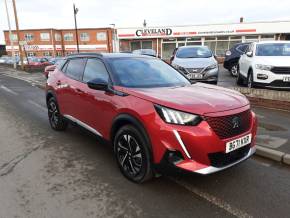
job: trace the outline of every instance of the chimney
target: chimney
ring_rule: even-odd
[[[244,17],[240,17],[240,23],[243,23],[244,21]]]

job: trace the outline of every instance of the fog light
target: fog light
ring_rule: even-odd
[[[170,163],[174,163],[175,164],[183,160],[184,160],[183,155],[182,156],[181,152],[177,151],[169,151],[168,154],[167,159]]]
[[[264,74],[257,74],[257,78],[263,80],[264,80],[268,79],[268,75]]]

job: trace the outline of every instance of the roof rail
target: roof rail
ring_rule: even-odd
[[[98,56],[102,57],[104,56],[100,53],[94,52],[84,52],[82,53],[78,53],[68,54],[67,57],[82,56],[87,56],[85,55],[94,56]]]

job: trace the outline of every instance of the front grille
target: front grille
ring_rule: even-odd
[[[290,67],[273,67],[271,70],[273,73],[278,74],[290,74]]]
[[[251,121],[251,112],[252,111],[248,110],[241,113],[233,115],[218,117],[206,117],[206,120],[210,126],[219,137],[220,139],[224,139],[233,137],[241,134],[249,130],[250,129]]]
[[[269,84],[267,84],[267,86],[276,87],[286,88],[290,88],[290,82],[285,82],[281,80],[276,80],[274,81]]]
[[[218,152],[216,153],[212,153],[208,155],[210,161],[212,166],[217,167],[223,167],[236,162],[243,158],[249,153],[250,147],[249,145],[238,149],[229,153]]]
[[[187,73],[201,73],[203,70],[203,68],[186,68]]]

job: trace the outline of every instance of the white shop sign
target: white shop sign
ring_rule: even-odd
[[[261,34],[290,33],[290,21],[283,21],[279,22],[271,22],[249,23],[223,24],[205,25],[180,26],[164,27],[133,28],[121,28],[117,29],[117,35],[119,39],[128,39],[132,38],[136,39],[149,38],[166,38],[170,37],[207,36],[232,35],[238,35]]]

